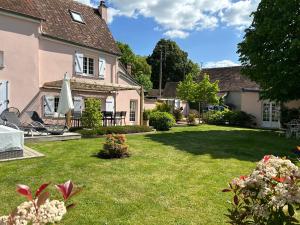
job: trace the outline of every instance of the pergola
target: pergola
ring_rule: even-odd
[[[70,79],[70,86],[72,91],[85,92],[106,93],[112,93],[120,91],[135,90],[139,92],[140,96],[140,123],[142,126],[143,122],[144,99],[144,92],[143,87],[139,86],[128,85],[118,84],[106,83],[103,81],[94,79],[80,78],[74,78],[74,77]],[[43,88],[45,89],[60,90],[62,86],[63,80],[59,80],[55,81],[49,82],[44,83]]]

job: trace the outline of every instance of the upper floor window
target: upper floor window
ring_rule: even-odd
[[[84,23],[84,21],[82,15],[80,13],[72,11],[70,11],[70,15],[71,14],[73,20],[77,22]]]
[[[92,55],[92,58],[90,55],[86,55],[82,53],[78,52],[76,52],[75,55],[75,72],[77,75],[81,75],[97,77],[102,80],[106,79],[105,78],[106,70],[106,60],[102,57],[100,56],[99,58]]]
[[[3,68],[4,66],[4,52],[2,51],[0,51],[0,68]]]
[[[83,57],[83,73],[87,75],[94,75],[94,60],[93,58]]]

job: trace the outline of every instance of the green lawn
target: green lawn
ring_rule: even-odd
[[[226,201],[232,196],[221,192],[229,180],[237,176],[248,173],[255,167],[255,162],[261,159],[265,154],[286,155],[291,157],[291,151],[297,144],[297,140],[288,140],[272,132],[212,126],[204,126],[196,127],[181,127],[173,128],[170,132],[144,135],[134,135],[128,136],[132,157],[118,160],[109,160],[99,159],[93,156],[102,146],[104,139],[87,139],[76,141],[30,144],[31,147],[45,154],[44,158],[4,163],[0,163],[0,215],[7,214],[13,207],[22,202],[23,198],[15,194],[15,184],[24,183],[35,187],[43,182],[51,181],[56,184],[71,179],[78,185],[83,187],[84,191],[74,199],[80,204],[64,218],[63,224],[93,225],[97,224],[120,225],[135,225],[202,224],[207,225],[226,224],[226,218],[224,214],[228,205]],[[52,187],[54,195],[58,196]]]

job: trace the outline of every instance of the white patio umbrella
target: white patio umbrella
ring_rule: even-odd
[[[74,105],[73,101],[72,96],[70,85],[70,77],[69,79],[67,74],[66,72],[63,82],[59,99],[59,102],[57,110],[57,115],[63,115],[67,114],[72,110],[74,109]]]

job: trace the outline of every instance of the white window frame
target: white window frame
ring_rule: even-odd
[[[129,121],[132,122],[136,122],[137,120],[137,114],[138,104],[138,100],[132,99],[130,100],[129,111]],[[135,107],[134,112],[131,107],[132,105],[133,102],[135,105]],[[132,113],[134,113],[134,119],[133,121]]]
[[[71,18],[72,16],[73,21],[81,23],[85,24],[83,23],[85,23],[83,17],[81,13],[74,11],[70,10]]]
[[[2,51],[0,51],[0,69],[4,68],[4,52]]]
[[[85,76],[94,77],[95,75],[95,58],[87,55],[83,55],[83,73],[81,73]],[[90,60],[93,60],[93,72],[92,74],[88,73],[90,72],[89,64]],[[85,74],[84,67],[85,66],[84,63],[85,59],[87,59],[86,72]]]

